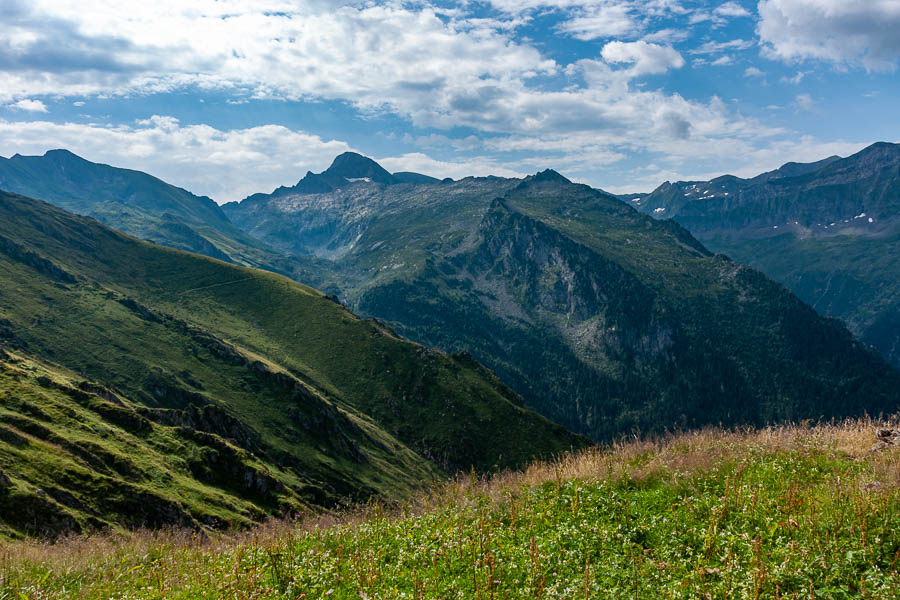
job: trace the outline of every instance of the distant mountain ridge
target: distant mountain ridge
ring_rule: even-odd
[[[354,310],[383,320],[411,339],[452,352],[466,352],[492,369],[531,406],[549,418],[596,439],[608,439],[630,430],[654,431],[673,426],[693,427],[707,423],[762,424],[776,420],[897,410],[897,374],[853,340],[838,323],[821,318],[786,291],[754,271],[712,253],[680,225],[643,216],[610,194],[571,182],[551,169],[526,178],[469,177],[456,181],[403,182],[365,157],[347,154],[322,173],[303,178],[328,191],[308,191],[307,183],[222,206],[225,215],[250,239],[298,267],[291,276],[334,295]]]
[[[900,145],[880,141],[847,158],[832,157],[809,164],[789,163],[779,169],[747,180],[725,175],[707,182],[666,182],[650,194],[627,202],[655,218],[674,219],[692,232],[710,248],[753,266],[783,283],[822,313],[844,319],[857,337],[873,345],[896,366],[900,367],[900,269],[895,258],[900,254]]]
[[[440,179],[412,172],[403,172],[392,174],[372,159],[353,152],[345,152],[335,158],[329,168],[317,175],[310,171],[293,187],[279,187],[270,195],[275,196],[286,196],[294,194],[307,194],[326,193],[360,182],[368,183],[372,182],[388,185],[407,183],[438,183]],[[251,202],[267,198],[268,194],[254,194],[244,200]],[[229,207],[238,204],[233,202],[223,206]]]

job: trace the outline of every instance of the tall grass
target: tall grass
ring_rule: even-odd
[[[867,419],[813,427],[798,425],[743,431],[702,430],[651,440],[627,440],[486,478],[463,475],[405,503],[388,505],[375,503],[299,520],[272,522],[248,532],[207,534],[185,531],[107,533],[52,542],[9,542],[0,549],[0,599],[86,598],[371,598],[900,598],[900,448],[871,454],[877,423]]]

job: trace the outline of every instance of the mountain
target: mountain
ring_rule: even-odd
[[[22,156],[17,154],[8,159],[0,157],[0,189],[43,200],[71,212],[92,217],[110,226],[140,238],[171,247],[194,252],[237,264],[270,270],[300,280],[308,280],[305,261],[284,256],[234,227],[216,203],[208,197],[200,197],[142,172],[90,162],[66,150],[51,150],[40,156]]]
[[[345,152],[335,158],[330,167],[320,174],[309,172],[293,187],[279,187],[271,195],[281,197],[310,193],[325,193],[345,188],[354,184],[375,182],[387,185],[406,183],[437,183],[441,180],[425,175],[412,172],[402,172],[391,174],[372,159],[353,152]],[[246,199],[251,203],[258,199],[265,200],[269,195],[265,194],[255,194]],[[238,203],[229,203],[224,206],[229,207]]]
[[[330,266],[319,281],[356,311],[382,319],[411,339],[452,352],[466,351],[493,370],[538,412],[594,439],[607,439],[633,430],[650,431],[715,423],[762,424],[776,420],[895,411],[900,403],[900,375],[857,342],[839,322],[823,318],[781,286],[756,271],[712,253],[675,222],[653,220],[606,193],[572,182],[550,170],[522,179],[489,177],[437,183],[405,184],[358,181],[325,191],[284,190],[270,195],[259,194],[223,208],[233,223],[249,234],[286,253],[314,255]]]
[[[456,470],[506,468],[587,443],[522,406],[520,398],[468,355],[449,356],[404,340],[379,322],[362,320],[322,293],[277,275],[146,243],[37,200],[0,192],[0,534],[56,533],[110,526],[229,526],[371,496],[398,498]]]
[[[659,218],[673,219],[691,231],[706,246],[757,268],[788,287],[824,315],[841,318],[859,339],[876,347],[892,364],[900,368],[900,266],[895,258],[900,255],[900,144],[877,143],[848,158],[832,157],[810,164],[788,163],[779,169],[747,180],[725,175],[707,182],[666,182],[650,194],[628,202],[641,211]]]

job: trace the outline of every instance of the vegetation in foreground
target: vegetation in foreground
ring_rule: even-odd
[[[316,520],[272,523],[245,534],[208,536],[185,532],[149,533],[72,538],[55,543],[15,542],[4,545],[0,567],[0,598],[248,598],[869,598],[900,598],[900,448],[871,453],[876,423],[868,420],[812,427],[794,426],[747,432],[706,431],[677,435],[657,442],[631,441],[588,451],[485,479],[461,477],[408,504],[393,506],[371,504],[354,512],[327,515]]]

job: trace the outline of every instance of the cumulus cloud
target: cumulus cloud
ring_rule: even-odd
[[[797,139],[774,141],[764,147],[756,148],[743,148],[744,154],[739,167],[723,170],[716,168],[697,168],[698,163],[691,162],[673,167],[654,165],[655,168],[638,167],[629,171],[628,184],[603,186],[600,182],[596,184],[613,193],[646,192],[652,190],[664,181],[706,181],[719,176],[726,172],[739,177],[750,178],[764,172],[773,170],[790,161],[805,162],[813,162],[833,155],[849,156],[863,149],[869,142],[836,141],[826,142],[811,136],[802,136]],[[730,148],[726,151],[729,156],[736,149]]]
[[[744,73],[744,77],[764,77],[766,73],[756,67],[751,66],[745,69]]]
[[[33,99],[22,99],[18,101],[10,104],[7,107],[17,110],[32,112],[40,112],[45,113],[49,111],[46,106],[42,101]]]
[[[606,62],[614,64],[631,64],[630,70],[634,75],[655,74],[663,73],[673,68],[680,68],[684,65],[684,61],[680,54],[671,47],[646,42],[642,40],[635,42],[626,42],[616,41],[607,43],[601,50],[601,56]]]
[[[758,7],[760,18],[757,29],[766,56],[789,63],[807,59],[814,59],[828,61],[842,67],[864,68],[871,71],[892,71],[896,69],[900,53],[900,4],[894,0],[761,0]]]
[[[198,0],[186,4],[178,0],[126,5],[112,0],[85,0],[75,4],[61,0],[22,2],[0,32],[0,56],[13,57],[17,68],[0,70],[0,102],[51,93],[55,96],[130,95],[190,88],[225,90],[231,103],[261,98],[344,101],[366,114],[394,113],[420,129],[467,127],[489,133],[536,136],[583,131],[614,136],[627,129],[633,139],[648,139],[664,131],[683,136],[694,129],[658,115],[680,115],[678,122],[687,123],[705,111],[703,103],[689,102],[674,94],[642,92],[631,80],[681,67],[685,60],[672,46],[645,41],[612,41],[601,48],[602,62],[561,65],[512,32],[527,16],[470,19],[465,12],[401,2],[347,4],[325,0]],[[526,0],[522,8],[563,8],[588,21],[569,20],[560,27],[586,38],[632,28],[631,19],[686,12],[676,0],[641,2],[613,0],[547,2]],[[554,90],[532,82],[564,72],[582,78],[585,84]],[[58,35],[58,44],[82,58],[58,65],[44,56]],[[731,123],[719,135],[731,135]],[[724,126],[729,119],[713,119]]]
[[[608,38],[633,33],[640,27],[631,14],[631,7],[624,5],[612,5],[610,6],[601,6],[588,9],[582,14],[561,24],[558,29],[579,39],[587,41],[599,38]]]
[[[715,15],[720,15],[724,17],[749,17],[752,15],[745,8],[736,2],[730,1],[719,6],[713,11]]]
[[[102,0],[87,0],[74,4],[60,0],[36,0],[6,21],[0,33],[0,54],[7,65],[0,74],[0,100],[47,94],[76,95],[146,93],[188,86],[229,89],[234,95],[293,99],[320,98],[348,100],[367,110],[387,106],[410,115],[448,99],[443,90],[466,87],[472,82],[522,79],[556,70],[556,65],[530,46],[515,43],[505,32],[481,20],[447,20],[428,7],[418,9],[397,4],[327,7],[330,3],[232,0],[222,2],[199,0],[187,4],[174,0],[134,5]]]

